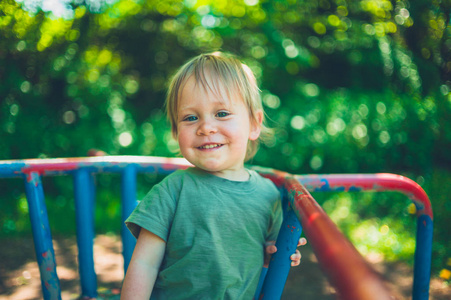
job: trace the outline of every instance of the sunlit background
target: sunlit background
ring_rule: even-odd
[[[196,54],[220,49],[236,54],[251,67],[258,79],[270,126],[277,133],[263,144],[251,163],[284,170],[293,173],[363,173],[386,172],[402,174],[418,182],[430,196],[434,212],[433,274],[447,280],[451,278],[451,244],[448,233],[451,204],[449,200],[451,175],[451,57],[450,1],[320,0],[259,1],[191,0],[184,1],[80,0],[5,0],[0,2],[0,159],[86,156],[89,149],[95,148],[114,155],[142,155],[177,156],[177,146],[171,135],[162,107],[169,78],[180,65]],[[391,193],[357,195],[336,193],[324,195],[313,195],[363,254],[376,256],[383,260],[404,260],[412,264],[415,244],[415,209],[404,196]],[[30,231],[26,200],[21,182],[1,180],[0,236],[27,235]],[[57,234],[73,234],[73,203],[70,179],[57,178],[46,181],[49,216]],[[100,175],[96,215],[99,232],[119,232],[120,207],[115,178]],[[155,178],[144,176],[138,197],[143,196]]]

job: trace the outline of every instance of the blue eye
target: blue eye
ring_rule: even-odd
[[[191,115],[186,117],[182,120],[184,121],[193,122],[191,121],[196,121],[197,119],[198,118],[192,115]]]
[[[230,116],[230,113],[225,111],[221,111],[217,113],[216,116],[220,118],[227,117],[229,114]]]

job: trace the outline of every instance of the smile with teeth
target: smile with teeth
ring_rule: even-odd
[[[222,144],[206,144],[208,145],[203,145],[197,148],[200,149],[209,149],[218,148],[222,146]]]

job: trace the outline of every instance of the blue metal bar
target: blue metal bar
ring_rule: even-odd
[[[124,269],[124,275],[128,268],[129,263],[131,259],[136,242],[136,240],[127,228],[124,222],[132,212],[137,205],[136,186],[136,176],[137,172],[136,165],[132,164],[128,164],[123,170],[122,177],[122,223],[121,232],[123,247]]]
[[[23,161],[17,160],[13,160],[9,161],[0,161],[0,178],[21,178],[23,174],[21,171],[24,166],[26,165]]]
[[[91,193],[93,192],[93,179],[88,169],[86,168],[80,168],[74,172],[74,189],[76,216],[77,239],[79,263],[80,280],[81,284],[82,296],[93,298],[97,297],[97,283],[96,274],[94,268],[94,255],[93,250],[94,228],[94,214],[92,201],[94,197]]]
[[[258,285],[253,299],[258,300],[256,299],[260,299],[261,289],[262,291],[263,286],[268,270],[268,268],[267,267],[263,267],[260,275]]]
[[[416,246],[414,260],[414,277],[412,297],[413,300],[425,300],[429,299],[429,289],[430,277],[432,248],[433,228],[433,222],[429,215],[421,215],[417,221],[417,227]]]
[[[59,280],[56,271],[56,265],[54,252],[50,229],[47,212],[41,180],[39,174],[35,172],[25,174],[25,185],[26,193],[29,209],[29,214],[32,227],[35,249],[41,277],[41,282],[44,299],[61,299],[61,292]]]
[[[290,256],[295,253],[302,231],[301,225],[295,213],[289,205],[276,241],[277,252],[272,255],[264,283],[258,299],[267,299],[269,300],[280,299],[291,267],[291,261]]]

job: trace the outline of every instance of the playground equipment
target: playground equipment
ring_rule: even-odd
[[[298,240],[303,229],[313,249],[324,272],[342,299],[390,299],[389,292],[378,277],[311,196],[309,191],[398,191],[408,196],[417,207],[417,233],[414,268],[413,299],[428,299],[431,261],[433,217],[432,210],[428,197],[421,187],[411,180],[399,175],[385,174],[307,175],[294,175],[270,169],[254,167],[257,171],[274,182],[283,195],[284,219],[276,244],[278,251],[273,255],[268,269],[263,271],[255,299],[280,299],[290,267],[290,255],[295,251]],[[94,179],[95,173],[120,173],[122,182],[122,222],[126,219],[137,204],[136,189],[136,177],[138,173],[149,173],[168,174],[178,169],[191,166],[186,160],[178,158],[144,157],[139,156],[98,156],[100,157],[12,160],[0,161],[0,178],[23,178],[27,197],[35,247],[41,278],[44,299],[61,299],[61,291],[57,274],[50,228],[41,180],[41,176],[73,175],[80,280],[82,296],[97,297],[97,287],[93,256],[94,220],[95,183]],[[124,263],[124,272],[126,272],[136,241],[122,224],[122,236]]]

